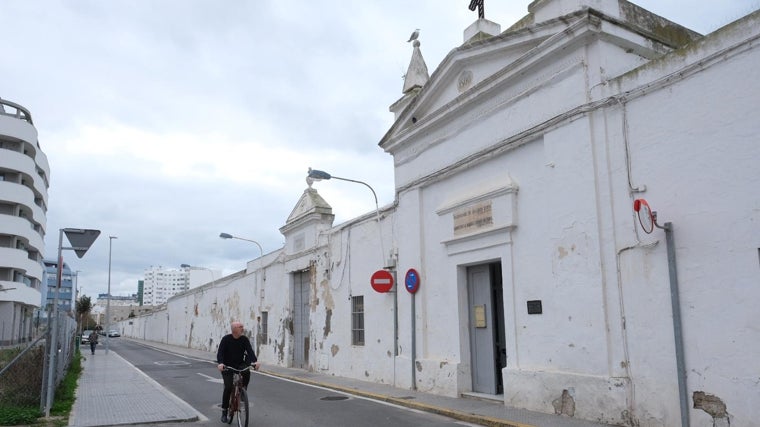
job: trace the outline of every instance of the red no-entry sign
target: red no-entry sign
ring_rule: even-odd
[[[386,270],[378,270],[372,274],[371,279],[371,285],[374,290],[380,293],[384,293],[388,292],[392,289],[394,282],[392,274]]]

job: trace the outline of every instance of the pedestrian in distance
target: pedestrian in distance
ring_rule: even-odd
[[[93,331],[88,337],[91,350],[91,354],[94,355],[96,346],[98,343],[98,335],[96,331]]]
[[[222,413],[221,420],[224,424],[228,422],[228,407],[233,385],[233,372],[225,369],[228,366],[237,369],[243,369],[249,366],[253,366],[254,370],[258,370],[260,365],[258,361],[249,339],[244,333],[244,327],[242,323],[234,320],[231,324],[231,333],[224,336],[219,343],[216,360],[218,364],[217,368],[221,373],[223,378],[224,384],[222,399]],[[242,373],[243,379],[243,384],[246,389],[250,380],[250,371],[247,370]]]

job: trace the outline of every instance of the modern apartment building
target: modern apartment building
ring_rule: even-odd
[[[43,285],[43,258],[50,171],[47,158],[39,145],[37,131],[34,126],[30,112],[22,106],[0,98],[0,344],[9,344],[31,340],[33,312],[41,305],[41,289]]]
[[[58,303],[59,311],[64,312],[74,312],[76,295],[75,275],[64,261],[61,276],[61,283],[58,295]],[[41,300],[43,309],[47,312],[53,306],[55,302],[57,283],[57,271],[58,265],[56,261],[52,260],[44,260],[45,270],[45,286],[41,290],[42,296]]]
[[[161,266],[152,266],[144,270],[143,292],[142,299],[143,305],[159,305],[163,304],[172,296],[189,289],[189,269],[181,269],[165,268]]]

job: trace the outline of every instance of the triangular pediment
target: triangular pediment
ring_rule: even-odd
[[[532,6],[537,15],[530,14],[499,35],[470,42],[452,50],[435,70],[428,81],[417,93],[407,94],[394,105],[404,107],[397,114],[395,121],[378,145],[391,154],[420,132],[429,135],[446,124],[451,115],[478,114],[473,106],[485,98],[499,96],[499,89],[510,87],[512,91],[531,91],[524,81],[532,75],[549,71],[553,62],[559,67],[563,51],[575,44],[587,43],[588,37],[605,37],[607,42],[620,45],[629,54],[651,59],[701,36],[623,0],[615,5],[620,9],[612,16],[586,6],[569,14],[556,16],[574,5],[593,3],[598,0],[536,0]],[[662,26],[679,37],[663,36],[655,30]],[[536,18],[549,18],[536,24]],[[620,36],[624,33],[633,36]]]
[[[281,228],[281,232],[285,233],[306,224],[316,220],[321,222],[328,221],[331,225],[334,218],[331,207],[318,193],[316,189],[310,187],[305,190],[288,217],[285,225]]]
[[[425,86],[410,100],[408,93],[396,103],[407,102],[406,108],[399,115],[391,128],[380,143],[380,147],[395,135],[405,132],[415,127],[422,121],[428,120],[451,108],[455,108],[458,103],[476,93],[483,82],[492,80],[495,74],[514,63],[527,53],[541,44],[541,42],[554,35],[552,26],[544,24],[503,33],[496,36],[465,44],[452,50],[433,73]]]
[[[332,207],[319,195],[316,189],[312,188],[307,188],[303,193],[299,200],[291,212],[286,222],[288,224],[297,220],[302,217],[313,213],[326,214],[332,214]]]

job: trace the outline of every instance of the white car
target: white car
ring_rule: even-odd
[[[116,330],[110,330],[107,335],[109,336],[107,337],[120,337],[120,333]]]

